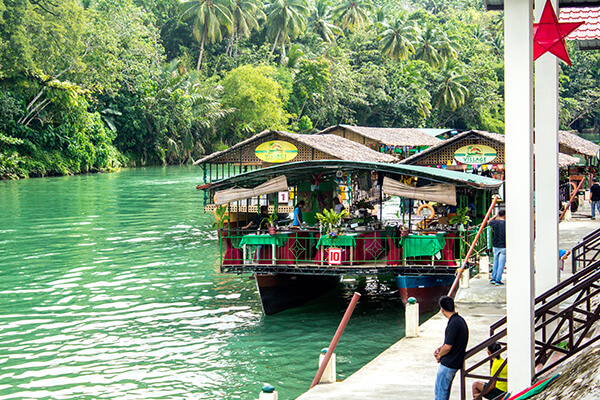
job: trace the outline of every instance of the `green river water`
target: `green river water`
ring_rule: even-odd
[[[316,370],[320,350],[328,345],[358,282],[349,281],[320,301],[272,316],[263,316],[254,282],[245,276],[219,274],[217,237],[211,228],[212,216],[202,212],[202,194],[193,187],[202,181],[198,167],[137,168],[116,173],[0,182],[0,399],[256,399],[264,381],[276,386],[281,400],[293,399],[307,390]],[[348,376],[403,336],[403,309],[398,297],[391,294],[375,296],[366,293],[361,300],[336,350],[339,377]],[[377,286],[369,281],[367,288]]]

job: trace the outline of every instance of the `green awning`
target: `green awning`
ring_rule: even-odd
[[[294,186],[300,183],[313,181],[317,178],[321,181],[334,178],[340,173],[361,173],[374,171],[394,179],[400,179],[404,177],[416,177],[436,183],[450,184],[459,187],[471,187],[481,189],[496,189],[502,185],[502,181],[474,174],[414,165],[334,160],[319,160],[289,163],[260,169],[212,182],[208,188],[212,192],[237,186],[247,188],[254,187],[278,176],[285,175],[290,186]]]

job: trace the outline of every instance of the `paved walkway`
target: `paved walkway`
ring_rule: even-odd
[[[433,387],[438,366],[432,354],[434,350],[442,344],[443,336],[447,321],[441,314],[437,314],[419,327],[419,338],[403,338],[361,369],[340,383],[319,385],[298,398],[298,400],[328,400],[333,399],[356,400],[372,399],[385,400],[433,400]],[[505,287],[490,285],[487,279],[476,278],[470,280],[470,288],[460,290],[457,296],[457,310],[467,321],[470,331],[469,348],[489,337],[489,326],[494,322],[506,314],[505,302],[506,298]],[[585,235],[600,227],[600,221],[592,221],[587,218],[578,218],[560,224],[560,248],[571,249]],[[460,387],[459,380],[455,379],[452,391],[451,399],[460,399]],[[469,388],[467,398],[471,398]]]

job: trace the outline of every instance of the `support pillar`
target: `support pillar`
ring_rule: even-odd
[[[508,376],[508,390],[514,393],[530,386],[534,371],[534,356],[533,302],[534,294],[533,263],[533,81],[532,40],[533,0],[504,0],[505,28],[505,119],[506,142],[505,146],[506,162],[506,225],[508,274],[507,279],[507,304]]]
[[[541,294],[559,283],[559,259],[558,255],[559,243],[559,206],[558,202],[559,190],[559,172],[558,155],[559,151],[558,136],[559,123],[558,84],[558,59],[550,53],[545,53],[535,63],[535,197],[535,234],[535,283],[536,295]],[[536,21],[539,22],[546,0],[535,0]],[[558,11],[558,0],[552,0],[554,9]]]

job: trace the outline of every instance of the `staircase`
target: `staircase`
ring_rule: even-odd
[[[600,339],[597,323],[600,319],[600,228],[585,237],[582,242],[573,248],[573,275],[535,299],[535,307],[534,322],[536,338],[535,343],[535,356],[536,370],[534,380],[549,372],[562,362],[581,351]],[[467,378],[478,379],[490,383],[501,380],[497,375],[503,368],[499,368],[496,376],[491,376],[489,371],[492,360],[507,350],[506,338],[506,316],[490,326],[490,338],[468,350],[461,371],[461,400],[467,400]],[[501,344],[501,349],[489,356],[486,351],[488,346],[495,342]],[[476,400],[482,399],[481,394]]]

